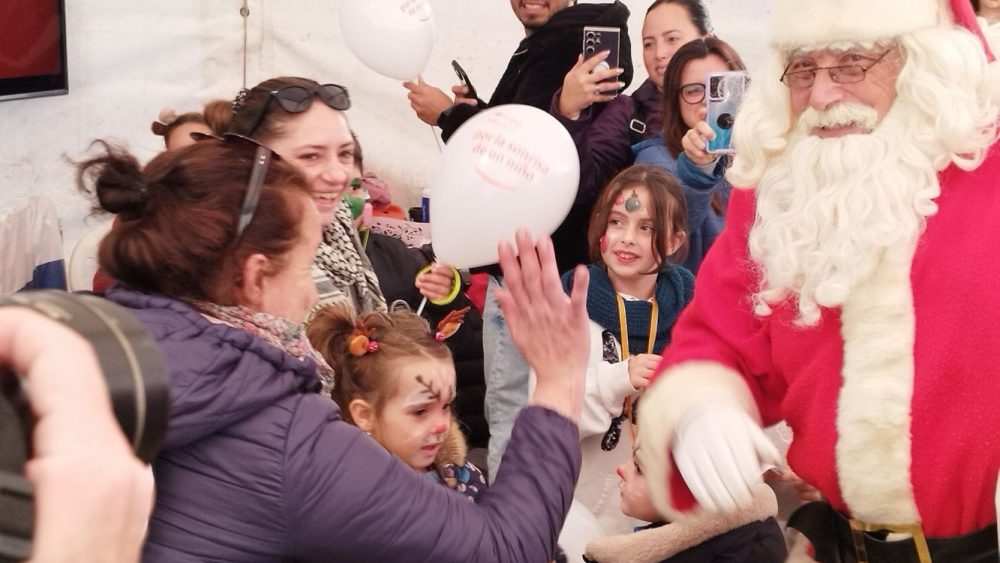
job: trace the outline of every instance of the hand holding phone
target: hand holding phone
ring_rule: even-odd
[[[608,57],[594,68],[594,73],[620,67],[620,29],[613,27],[585,26],[583,30],[583,39],[582,52],[584,59],[588,59],[604,51],[609,51]],[[603,90],[606,95],[617,95],[617,88],[610,90]],[[602,80],[602,82],[617,82],[617,77]]]
[[[746,71],[710,72],[706,79],[705,88],[705,96],[707,113],[706,121],[715,133],[715,137],[707,142],[707,152],[714,154],[734,152],[731,146],[732,128],[748,82]]]
[[[467,92],[465,96],[466,97],[473,100],[478,100],[478,95],[467,74],[461,65],[456,60],[452,60],[451,64],[461,84],[467,88]]]

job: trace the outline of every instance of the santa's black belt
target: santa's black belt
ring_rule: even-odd
[[[789,517],[788,525],[803,533],[811,542],[815,551],[815,559],[820,563],[937,563],[996,563],[998,559],[997,528],[995,523],[975,532],[962,536],[944,538],[925,538],[917,529],[914,537],[896,541],[886,541],[887,532],[873,530],[868,526],[857,521],[850,520],[827,503],[813,502],[802,506]]]

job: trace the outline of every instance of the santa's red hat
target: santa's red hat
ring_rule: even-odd
[[[969,0],[777,0],[775,4],[771,43],[778,49],[788,51],[803,47],[818,46],[847,42],[861,43],[882,40],[931,27],[950,24],[955,24],[966,28],[980,39],[989,61],[994,61],[993,55],[976,20],[976,16]]]

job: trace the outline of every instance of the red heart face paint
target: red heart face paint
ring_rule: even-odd
[[[606,235],[601,237],[599,241],[600,245],[600,249],[601,253],[603,253],[607,252],[608,246],[608,239]]]

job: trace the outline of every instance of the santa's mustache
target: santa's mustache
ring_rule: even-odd
[[[804,133],[808,134],[818,128],[828,128],[832,129],[844,127],[856,126],[868,131],[873,131],[878,121],[878,112],[873,108],[858,104],[844,102],[822,110],[818,110],[810,106],[803,111],[798,120],[798,128]]]

